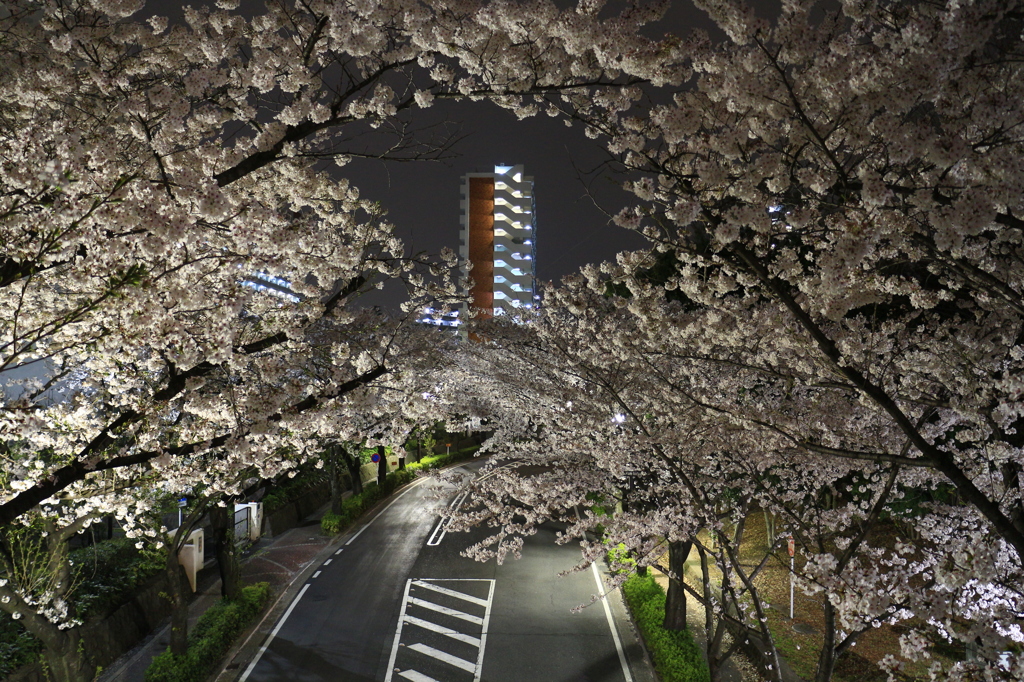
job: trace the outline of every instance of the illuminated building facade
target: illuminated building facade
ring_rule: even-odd
[[[483,317],[506,314],[515,315],[518,311],[534,308],[536,299],[535,236],[535,210],[532,176],[526,176],[523,165],[508,166],[495,166],[493,173],[469,173],[462,177],[462,214],[460,236],[460,256],[464,264],[463,275],[472,278],[473,286],[464,292],[471,298],[471,305]]]

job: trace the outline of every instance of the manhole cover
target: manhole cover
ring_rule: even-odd
[[[795,633],[801,634],[808,635],[816,633],[816,629],[808,624],[798,622],[793,624],[793,629]]]

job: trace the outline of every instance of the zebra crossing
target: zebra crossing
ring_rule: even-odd
[[[491,579],[408,579],[385,682],[479,682],[480,678],[495,581]]]

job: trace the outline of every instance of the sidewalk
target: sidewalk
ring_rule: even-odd
[[[291,529],[272,538],[263,538],[245,551],[240,558],[242,581],[246,583],[265,581],[271,584],[275,597],[285,591],[292,582],[334,538],[323,536],[320,531],[320,518],[329,508],[329,503]],[[145,671],[154,657],[168,648],[170,640],[169,621],[132,650],[113,663],[97,677],[98,682],[143,682]],[[220,580],[215,561],[207,561],[198,577],[196,595],[189,607],[189,628],[193,627],[200,616],[220,598]]]

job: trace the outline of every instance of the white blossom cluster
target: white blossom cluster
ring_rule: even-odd
[[[677,57],[670,44],[642,37],[638,28],[660,15],[656,8],[598,17],[598,6],[558,9],[553,2],[275,1],[253,17],[237,11],[238,2],[186,8],[180,26],[160,17],[135,20],[140,1],[43,2],[11,0],[0,21],[0,372],[38,367],[37,377],[6,385],[0,408],[0,530],[48,519],[53,552],[88,520],[114,515],[139,544],[167,542],[151,519],[164,503],[186,492],[215,498],[241,494],[251,482],[291,474],[327,440],[399,444],[414,425],[436,421],[440,404],[420,397],[434,389],[439,343],[404,317],[389,318],[351,305],[362,289],[394,277],[406,282],[412,312],[428,301],[452,304],[454,254],[431,260],[409,257],[381,211],[341,175],[352,154],[393,159],[437,158],[447,146],[413,137],[408,118],[438,98],[489,98],[523,116],[536,112],[539,93],[581,93],[643,79],[667,83],[666,61]],[[0,605],[46,641],[53,670],[82,654],[72,627],[66,638],[50,628],[71,625],[66,609],[71,586],[21,585],[4,593]],[[258,273],[288,284],[285,298],[245,285]],[[5,580],[15,581],[15,567],[4,566]]]
[[[545,315],[530,327],[483,330],[498,347],[477,349],[462,365],[494,398],[487,408],[509,452],[524,468],[506,468],[480,485],[463,521],[493,524],[495,536],[471,552],[482,558],[518,551],[518,539],[547,519],[573,519],[566,540],[602,525],[608,544],[623,543],[641,563],[654,561],[667,543],[692,540],[726,572],[720,586],[702,596],[727,621],[740,612],[759,622],[756,580],[729,553],[749,508],[778,517],[780,534],[792,534],[804,559],[800,587],[824,599],[828,648],[819,680],[866,629],[900,624],[904,660],[929,659],[936,679],[1018,679],[1024,594],[1024,365],[1024,137],[1024,81],[1019,60],[1024,7],[1002,0],[939,3],[787,2],[771,25],[740,1],[701,2],[730,39],[720,46],[693,36],[672,80],[686,81],[670,103],[643,108],[618,92],[560,103],[618,158],[638,203],[619,212],[614,222],[651,240],[650,251],[620,254],[617,262],[587,268],[545,297]],[[937,640],[951,640],[978,653],[962,663],[931,658]],[[588,495],[621,501],[624,509],[611,518],[588,515]],[[895,674],[898,655],[884,664]]]

